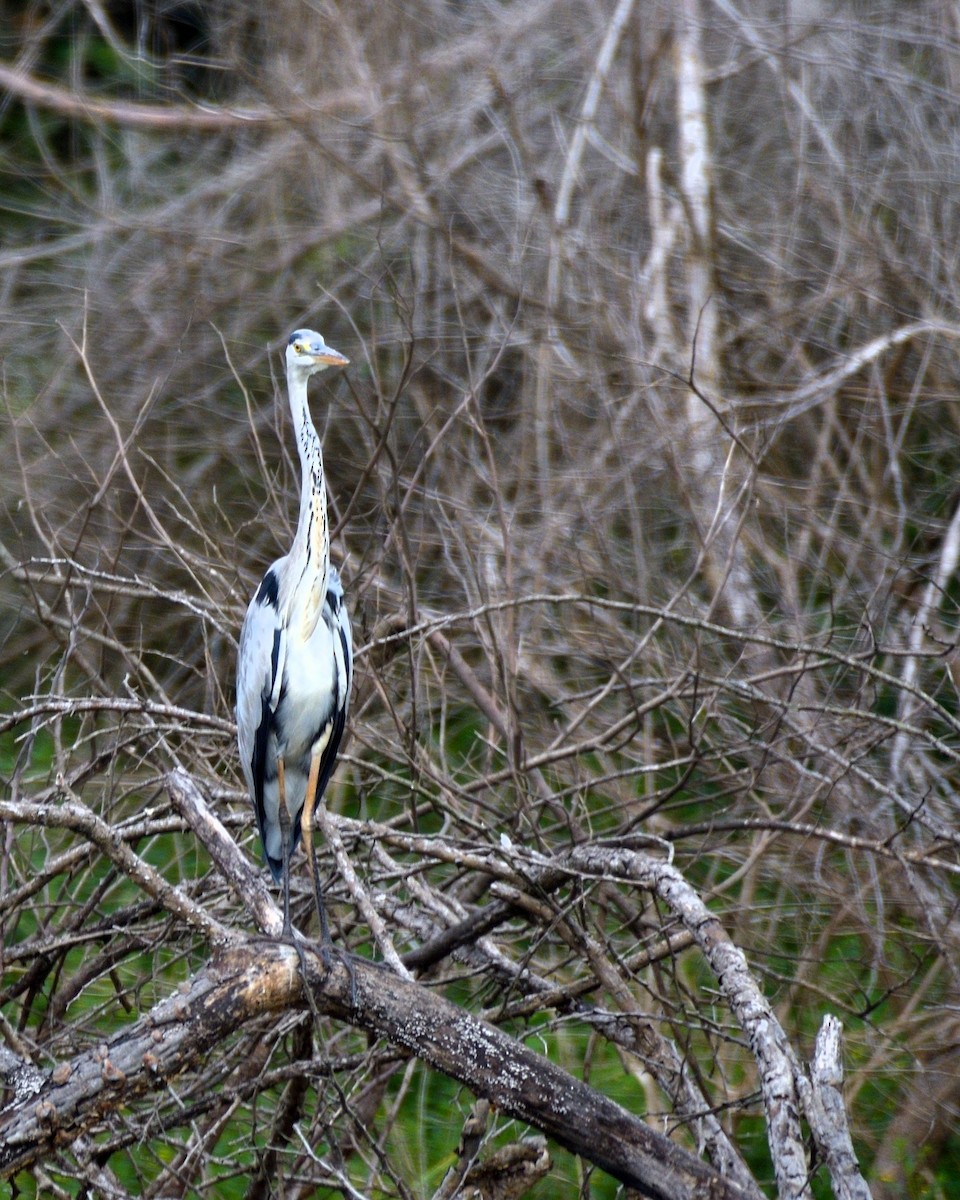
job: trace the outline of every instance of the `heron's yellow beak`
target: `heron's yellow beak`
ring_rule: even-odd
[[[345,356],[334,350],[328,348],[325,352],[313,356],[315,362],[330,366],[342,367],[348,365],[350,360]]]

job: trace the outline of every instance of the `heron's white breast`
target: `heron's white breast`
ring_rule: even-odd
[[[313,745],[335,710],[337,694],[337,663],[332,632],[324,619],[316,621],[311,637],[305,640],[290,631],[285,660],[282,699],[276,714],[276,724],[281,743],[279,747],[289,765],[309,758]]]

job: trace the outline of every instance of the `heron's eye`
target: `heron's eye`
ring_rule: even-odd
[[[303,343],[298,342],[294,344],[294,352],[297,354],[302,354],[304,351]]]

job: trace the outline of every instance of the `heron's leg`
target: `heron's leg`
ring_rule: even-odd
[[[293,937],[290,910],[290,816],[286,801],[284,763],[282,756],[277,755],[278,812],[278,818],[281,834],[283,900],[283,937],[289,939]]]
[[[314,840],[314,814],[321,755],[319,751],[314,751],[311,758],[304,804],[301,816],[301,829],[313,885],[315,899],[321,930],[321,944],[325,947],[332,946],[332,941],[324,903]]]
[[[314,840],[314,825],[313,820],[317,797],[317,787],[320,765],[321,751],[314,751],[312,755],[303,810],[301,814],[301,829],[314,889],[315,899],[321,927],[321,959],[329,971],[334,950],[324,903]],[[356,979],[350,953],[337,950],[337,954],[346,968],[350,979],[351,1005],[356,1008]]]
[[[308,966],[300,938],[293,932],[290,914],[290,872],[291,840],[290,836],[291,822],[286,800],[284,765],[282,757],[277,756],[278,802],[278,820],[281,829],[282,847],[282,873],[284,893],[284,915],[283,938],[292,942],[298,957],[305,994],[314,1017],[319,1025],[320,1017],[314,999],[309,979]]]

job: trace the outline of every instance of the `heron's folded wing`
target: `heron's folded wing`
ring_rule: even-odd
[[[263,836],[263,790],[267,767],[267,744],[274,712],[279,702],[286,640],[285,630],[277,606],[278,589],[275,568],[271,566],[248,608],[241,631],[238,660],[236,710],[239,748],[243,769],[256,808],[258,821]]]

